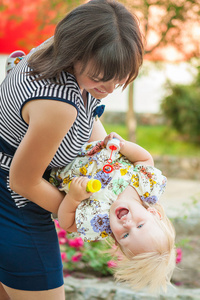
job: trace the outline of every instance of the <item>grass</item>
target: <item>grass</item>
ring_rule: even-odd
[[[163,125],[151,126],[138,125],[136,132],[136,143],[148,150],[152,155],[167,155],[190,156],[200,156],[200,145],[193,144],[183,140],[177,132],[173,129]],[[109,133],[113,131],[117,132],[120,135],[125,139],[128,139],[128,134],[126,126],[122,124],[104,124],[105,129]]]

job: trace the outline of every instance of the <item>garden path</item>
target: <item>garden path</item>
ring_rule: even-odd
[[[173,281],[178,283],[181,286],[193,288],[200,288],[200,259],[199,261],[200,245],[199,235],[200,229],[200,181],[175,179],[169,178],[168,181],[166,191],[162,197],[162,201],[163,205],[166,209],[167,216],[171,218],[176,230],[176,239],[177,247],[180,247],[182,250],[182,260],[178,267],[175,271],[173,275]]]
[[[182,212],[183,213],[189,215],[194,213],[194,209],[196,213],[200,215],[200,207],[197,209],[194,208],[195,204],[194,206],[193,202],[195,198],[200,206],[200,181],[172,178],[168,178],[167,183],[166,190],[162,196],[161,201],[163,205],[166,209],[168,216],[172,218],[179,217],[181,217]]]

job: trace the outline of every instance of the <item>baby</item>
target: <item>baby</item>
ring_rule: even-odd
[[[144,149],[138,145],[124,140],[115,133],[111,133],[102,141],[88,143],[83,146],[77,158],[66,167],[52,170],[51,175],[51,183],[58,187],[62,191],[66,192],[67,196],[60,206],[58,213],[58,218],[60,226],[67,231],[75,232],[72,236],[81,236],[84,241],[103,240],[109,236],[111,236],[123,254],[123,258],[119,262],[114,275],[118,280],[127,282],[137,289],[147,286],[153,290],[162,287],[165,289],[170,280],[175,264],[175,249],[174,245],[175,235],[174,230],[172,225],[158,201],[166,186],[166,179],[159,170],[153,166],[153,160],[150,154]],[[101,188],[98,192],[92,193],[87,193],[86,188],[87,183],[90,178],[97,179],[101,182]],[[107,142],[114,137],[119,140],[120,152],[117,151],[113,152],[106,148]]]

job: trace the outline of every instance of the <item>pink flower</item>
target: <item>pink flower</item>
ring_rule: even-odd
[[[55,219],[54,221],[56,228],[61,228],[59,224],[58,220]]]
[[[76,254],[72,256],[71,260],[73,261],[71,262],[79,262],[80,261],[82,257],[82,253],[79,252],[77,253]]]
[[[61,238],[59,238],[59,244],[62,245],[66,244],[67,242],[67,238],[65,237]]]
[[[65,252],[61,252],[61,258],[63,262],[66,262],[67,260],[67,256]]]
[[[107,262],[108,267],[110,268],[114,268],[118,265],[117,264],[115,261],[111,260]]]
[[[175,282],[173,283],[177,286],[182,286],[184,284],[181,282]]]
[[[68,243],[70,247],[79,248],[83,246],[84,244],[84,243],[81,237],[73,239],[69,239],[68,242]]]
[[[176,251],[177,252],[176,257],[176,264],[180,263],[182,260],[182,252],[181,248],[177,248]]]
[[[65,238],[66,236],[66,231],[62,229],[60,229],[58,233],[58,238]]]

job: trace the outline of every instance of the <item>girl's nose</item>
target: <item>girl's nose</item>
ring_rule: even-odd
[[[116,84],[114,82],[110,81],[108,83],[107,81],[104,85],[105,89],[107,93],[112,93],[114,91]]]

